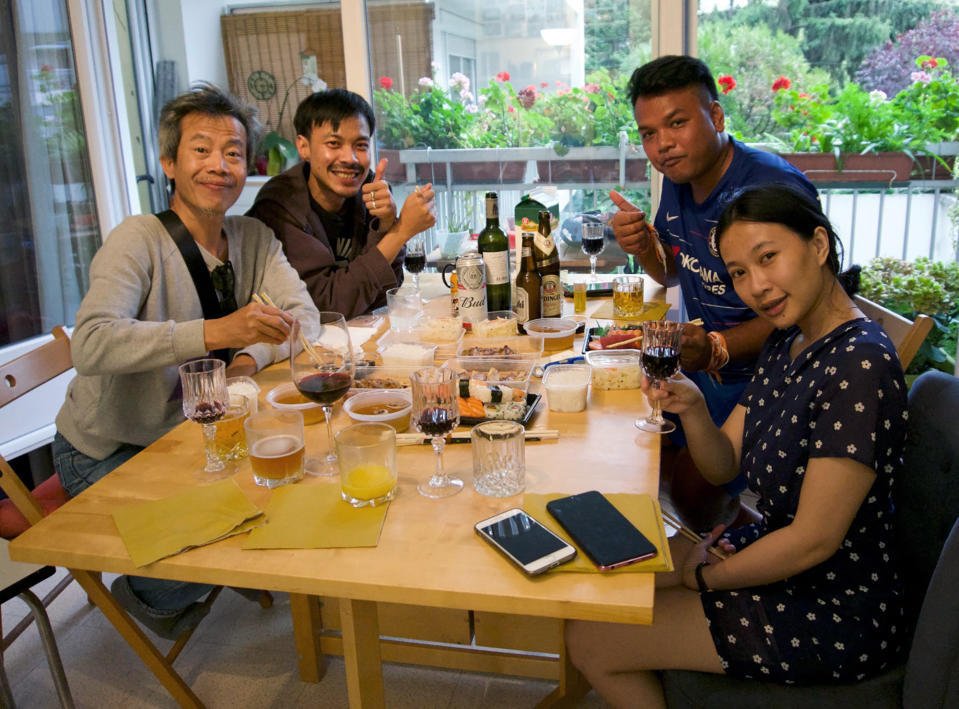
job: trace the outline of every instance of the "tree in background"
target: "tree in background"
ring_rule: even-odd
[[[722,93],[720,99],[727,116],[727,128],[736,135],[754,140],[760,140],[778,127],[772,116],[774,108],[775,85],[780,76],[788,77],[791,83],[810,87],[828,80],[826,72],[810,68],[797,38],[771,30],[766,24],[744,25],[725,19],[707,19],[699,24],[699,54],[717,79],[721,76],[732,76],[736,87]]]
[[[844,85],[859,67],[866,55],[885,42],[906,31],[937,10],[945,9],[948,5],[941,0],[782,0],[772,3],[761,0],[751,0],[746,7],[712,13],[729,19],[737,24],[755,25],[764,24],[774,31],[779,30],[799,39],[804,54],[811,67],[828,71],[837,85]]]
[[[626,0],[587,0],[584,4],[585,47],[586,59],[585,67],[586,73],[602,69],[630,74],[635,68],[648,61],[651,55],[651,27],[649,3],[637,3]]]
[[[914,80],[913,75],[917,69],[914,62],[917,57],[925,55],[946,58],[952,68],[959,68],[959,15],[952,11],[940,11],[921,21],[913,28],[897,36],[895,40],[886,42],[867,56],[856,73],[856,79],[865,90],[880,90],[891,97],[912,84]]]

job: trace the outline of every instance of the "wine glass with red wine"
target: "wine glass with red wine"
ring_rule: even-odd
[[[660,320],[643,322],[642,330],[643,334],[641,353],[642,367],[653,388],[676,374],[680,368],[680,348],[683,323]],[[635,422],[636,427],[645,431],[660,434],[670,433],[676,429],[675,424],[663,418],[660,399],[651,400],[652,411],[646,419],[640,419]]]
[[[419,274],[425,269],[426,265],[425,236],[421,234],[410,238],[406,244],[405,262],[404,263],[407,271],[412,275],[413,287],[419,291]]]
[[[417,430],[432,437],[432,443],[436,456],[436,471],[429,480],[420,482],[417,487],[420,494],[432,498],[448,497],[457,493],[463,488],[463,480],[450,477],[444,470],[442,460],[442,452],[446,442],[445,437],[455,429],[460,419],[458,400],[459,392],[459,381],[458,372],[452,369],[429,367],[414,372],[411,376],[412,399],[411,422]]]
[[[605,232],[605,225],[602,223],[595,223],[583,221],[582,225],[581,248],[584,254],[588,255],[590,260],[590,281],[597,281],[596,268],[598,255],[604,251],[606,245]]]
[[[320,329],[318,339],[313,343],[303,334],[299,323],[294,323],[290,336],[290,358],[292,379],[298,391],[306,398],[321,405],[325,416],[328,439],[328,452],[325,458],[309,455],[304,462],[304,468],[307,473],[320,476],[336,475],[339,471],[332,430],[331,418],[333,404],[344,396],[352,385],[355,369],[354,356],[348,328],[343,315],[338,312],[320,312]]]
[[[215,441],[216,430],[215,423],[224,416],[229,406],[229,396],[226,381],[224,360],[212,358],[205,358],[188,362],[178,367],[183,394],[182,405],[184,414],[187,418],[202,425],[205,444],[206,464],[198,476],[205,481],[210,481],[225,477],[235,472],[236,466],[232,463],[228,465],[217,455]]]

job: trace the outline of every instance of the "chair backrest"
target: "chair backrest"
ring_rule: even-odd
[[[894,492],[898,549],[907,597],[907,607],[917,613],[945,542],[959,516],[959,387],[959,378],[932,369],[916,379],[909,393],[909,418],[903,468],[897,478]]]
[[[879,324],[883,328],[894,344],[902,366],[905,370],[914,357],[933,326],[933,321],[931,317],[921,314],[913,321],[861,296],[857,295],[853,297],[860,310],[868,317]]]
[[[69,337],[60,325],[53,329],[54,340],[0,366],[0,408],[73,367],[72,362]],[[43,508],[12,469],[4,458],[0,455],[0,486],[20,512],[31,525],[37,523],[44,515]]]

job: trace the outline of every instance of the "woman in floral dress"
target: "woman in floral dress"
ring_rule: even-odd
[[[847,292],[859,274],[839,274],[838,239],[817,202],[785,186],[763,186],[744,191],[726,208],[713,237],[741,299],[777,328],[766,342],[751,382],[738,405],[720,429],[711,423],[699,390],[680,375],[654,391],[644,384],[647,397],[661,399],[664,408],[680,415],[696,465],[713,484],[723,484],[742,470],[758,500],[761,521],[719,537],[720,527],[695,546],[677,537],[670,544],[677,571],[658,578],[654,624],[648,627],[579,622],[568,624],[567,643],[572,660],[613,706],[665,707],[661,685],[654,670],[687,669],[789,683],[849,682],[877,674],[896,661],[902,650],[902,595],[893,551],[892,482],[900,467],[905,434],[906,388],[894,346],[879,326],[863,316]],[[715,540],[730,556],[722,562],[706,553]]]

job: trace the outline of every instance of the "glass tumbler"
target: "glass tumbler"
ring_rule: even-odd
[[[338,432],[335,437],[338,458],[340,462],[341,497],[355,507],[374,506],[387,502],[394,498],[397,479],[396,444],[396,431],[391,425],[380,423],[359,423],[347,427]]]
[[[473,460],[473,487],[478,492],[489,497],[508,497],[519,493],[525,489],[525,429],[519,422],[498,420],[483,422],[471,428]]]
[[[303,476],[305,448],[303,418],[299,411],[283,411],[271,409],[265,409],[248,417],[244,423],[248,451],[255,483],[270,488],[274,488],[300,480]]]
[[[644,283],[642,276],[634,275],[626,275],[613,278],[613,306],[615,318],[633,318],[642,314],[644,303],[643,287]]]

